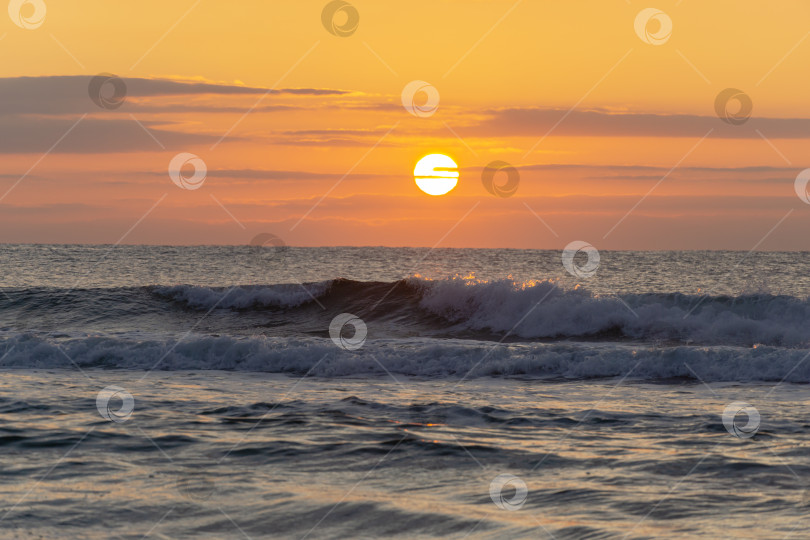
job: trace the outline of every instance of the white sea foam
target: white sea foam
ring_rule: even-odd
[[[758,344],[798,347],[810,344],[810,303],[806,300],[786,296],[750,295],[735,297],[707,297],[676,294],[651,294],[596,297],[584,289],[563,290],[554,282],[546,281],[517,284],[509,280],[482,283],[463,279],[454,279],[433,282],[417,280],[410,281],[424,292],[420,306],[456,323],[462,328],[505,333],[522,338],[544,338],[598,336],[607,333],[630,339],[657,340],[691,343],[751,346]]]
[[[625,344],[561,343],[497,343],[443,339],[369,340],[361,350],[352,352],[339,350],[328,338],[221,337],[193,335],[183,340],[148,338],[94,337],[72,338],[59,343],[67,358],[54,342],[29,335],[13,335],[0,341],[0,347],[7,352],[0,363],[1,367],[40,368],[75,368],[69,359],[82,368],[103,368],[177,370],[205,369],[276,372],[326,377],[341,376],[385,376],[387,371],[394,374],[449,378],[514,376],[578,378],[619,377],[654,379],[678,377],[695,378],[693,372],[705,381],[769,381],[810,382],[810,351],[806,349],[786,349],[763,346],[748,348],[723,346],[711,347],[660,347]]]
[[[739,346],[750,347],[758,344],[794,348],[810,346],[810,301],[793,297],[764,294],[751,294],[733,297],[718,297],[656,293],[615,296],[596,296],[584,288],[564,289],[553,281],[514,282],[508,279],[490,282],[459,278],[434,281],[412,277],[386,297],[390,304],[383,309],[385,317],[396,313],[398,324],[418,327],[423,320],[431,335],[465,332],[467,336],[483,333],[509,336],[516,339],[594,338],[614,340]],[[232,289],[191,286],[157,287],[153,290],[160,296],[198,310],[274,308],[291,310],[329,295],[342,311],[357,312],[392,290],[387,284],[338,281],[325,281],[321,283],[239,287]],[[360,315],[372,329],[379,312]]]

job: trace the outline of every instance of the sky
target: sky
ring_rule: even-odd
[[[549,2],[535,0],[325,1],[298,0],[221,2],[202,0],[121,2],[12,0],[0,24],[0,243],[248,244],[257,234],[270,233],[292,246],[362,245],[561,249],[577,239],[603,249],[667,249],[810,250],[810,207],[795,180],[810,164],[809,33],[809,2],[661,1],[652,6],[633,0]],[[422,156],[435,153],[449,155],[458,165],[459,185],[443,197],[424,194],[414,183],[413,168]],[[481,175],[494,161],[502,164],[488,187]]]

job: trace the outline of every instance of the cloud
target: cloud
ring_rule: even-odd
[[[273,145],[284,146],[313,147],[355,147],[368,148],[372,144],[366,139],[337,138],[312,139],[304,138],[281,137],[272,139]],[[397,147],[402,145],[389,141],[375,143],[375,147]]]
[[[61,115],[100,111],[90,98],[89,87],[92,76],[45,76],[41,77],[26,77],[0,78],[0,95],[4,96],[0,104],[0,115],[20,115],[24,114]],[[269,89],[265,88],[211,83],[207,82],[187,82],[168,79],[122,78],[126,87],[127,98],[159,98],[212,95],[216,96],[277,95],[310,96],[339,96],[351,93],[343,90],[312,88]],[[125,104],[121,111],[132,104]]]
[[[667,167],[648,165],[621,165],[599,164],[585,164],[581,163],[557,164],[544,164],[514,165],[515,169],[531,171],[590,169],[595,170],[610,170],[631,172],[635,171],[640,172],[648,171],[653,172],[668,172],[672,167]],[[683,166],[677,168],[682,171],[709,172],[736,172],[755,173],[778,172],[782,171],[796,173],[800,170],[794,167],[754,166],[732,167]],[[460,171],[480,171],[483,167],[477,166],[475,167],[462,167]]]
[[[241,115],[248,109],[243,100],[223,103],[225,97],[256,96],[248,99],[251,105],[264,95],[317,96],[341,96],[351,93],[343,90],[312,88],[272,89],[194,81],[181,81],[166,79],[124,78],[127,101],[119,108],[112,110],[100,109],[90,97],[90,76],[46,76],[30,77],[0,78],[0,153],[45,153],[58,141],[52,151],[56,153],[73,153],[82,154],[150,151],[162,150],[161,144],[168,150],[188,148],[198,144],[211,144],[219,140],[219,136],[202,133],[190,133],[173,128],[179,123],[169,121],[153,122],[143,118],[133,121],[131,111],[153,114],[212,113],[231,113]],[[272,112],[298,109],[293,104],[262,104],[251,112]],[[360,141],[340,140],[320,142],[302,141],[303,145],[321,144],[339,146],[361,145]],[[74,126],[82,113],[90,115]],[[167,104],[166,99],[183,102]],[[229,141],[244,139],[229,137]]]
[[[0,205],[0,242],[84,243],[113,243],[125,235],[125,243],[182,244],[192,243],[247,244],[257,232],[275,232],[291,245],[394,245],[433,246],[442,233],[457,225],[453,234],[442,239],[442,247],[542,248],[561,249],[565,243],[551,234],[531,212],[541,215],[562,238],[600,238],[640,199],[636,194],[613,197],[521,197],[520,202],[528,203],[532,211],[519,204],[504,206],[504,200],[493,197],[457,197],[426,201],[425,197],[375,197],[366,194],[340,198],[328,196],[293,233],[289,230],[318,198],[238,202],[222,196],[222,201],[247,229],[241,229],[211,198],[202,195],[195,204],[186,204],[186,197],[169,197],[135,228],[131,227],[155,201],[143,198],[135,204],[127,200],[108,201],[93,207],[77,202],[27,206]],[[599,240],[598,249],[652,249],[702,249],[717,248],[748,250],[795,202],[795,196],[774,197],[712,196],[670,196],[654,194],[647,198],[607,240]],[[807,250],[806,221],[794,217],[785,221],[760,249]],[[480,201],[474,212],[469,212],[473,201]]]
[[[0,118],[0,153],[7,154],[46,153],[44,152],[86,154],[152,151],[163,151],[156,139],[168,150],[182,149],[198,144],[211,144],[220,138],[212,135],[177,132],[156,127],[154,123],[142,122],[143,128],[130,118],[114,119],[103,119],[86,117],[81,121],[77,118],[5,116]],[[152,136],[143,129],[148,129]]]
[[[289,199],[237,201],[222,199],[229,210],[244,219],[249,220],[267,214],[268,210],[278,219],[297,219],[317,205],[307,219],[318,220],[331,218],[368,220],[399,221],[425,218],[425,199],[420,196],[380,196],[372,194],[355,194],[343,197],[330,196],[322,199],[318,196]],[[772,213],[786,210],[795,200],[795,194],[786,190],[783,194],[770,196],[652,194],[634,210],[633,215],[669,216],[674,215],[731,215]],[[594,196],[577,194],[551,197],[547,196],[525,196],[520,199],[541,215],[609,215],[618,218],[639,202],[640,194],[631,194]],[[515,216],[516,206],[506,207],[498,198],[469,196],[448,199],[432,203],[435,216],[461,215],[471,207],[471,201],[480,201],[475,212],[476,216]],[[519,213],[527,212],[521,204]]]
[[[552,136],[613,137],[703,137],[712,129],[711,138],[744,139],[761,137],[757,130],[770,138],[810,138],[810,118],[774,118],[752,117],[743,125],[734,126],[725,123],[715,116],[674,114],[670,115],[626,112],[614,112],[602,110],[577,110],[570,112],[559,109],[527,108],[510,108],[490,112],[490,116],[474,126],[456,128],[463,136],[480,137],[507,136],[542,137],[551,132]]]
[[[209,168],[207,175],[210,178],[220,178],[244,180],[255,180],[259,181],[270,180],[288,181],[309,180],[330,180],[335,181],[343,179],[347,181],[351,180],[366,179],[399,178],[402,175],[352,173],[348,178],[344,173],[320,173],[308,171],[284,170],[249,169],[224,169],[210,170]],[[147,173],[156,176],[164,177],[166,173],[163,170],[158,172]]]

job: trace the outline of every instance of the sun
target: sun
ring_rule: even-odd
[[[441,154],[430,154],[421,158],[417,163],[414,170],[415,183],[421,190],[428,194],[436,196],[443,195],[454,189],[457,184],[459,176],[458,167],[456,163],[448,156]]]

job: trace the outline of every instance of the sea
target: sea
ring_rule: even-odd
[[[684,538],[810,538],[810,252],[668,251],[646,252],[362,247],[292,247],[271,241],[251,246],[1,245],[0,259],[0,538],[549,538],[553,539]]]

